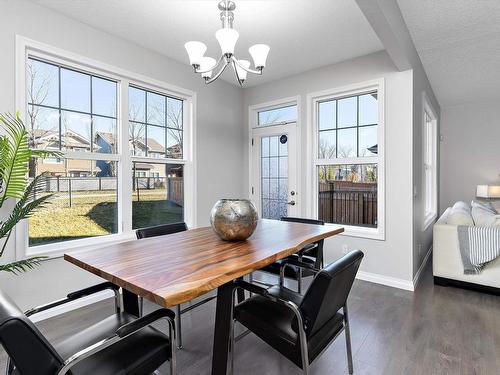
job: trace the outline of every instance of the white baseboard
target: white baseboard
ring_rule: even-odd
[[[414,291],[414,284],[410,281],[383,275],[367,272],[362,271],[358,271],[356,278],[360,280],[366,281],[387,286],[410,291]]]
[[[421,275],[426,265],[429,260],[432,253],[433,248],[432,245],[429,249],[422,262],[414,277],[413,281],[414,289],[416,289],[420,280]]]
[[[87,306],[112,297],[111,293],[107,292],[103,292],[101,293],[95,294],[81,298],[42,312],[29,318],[34,322],[38,322],[60,315],[74,310],[80,308]]]

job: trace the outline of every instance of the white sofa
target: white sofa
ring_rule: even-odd
[[[433,272],[435,283],[442,285],[453,285],[462,287],[482,290],[500,294],[500,257],[490,263],[477,275],[465,275],[459,248],[457,226],[448,223],[449,216],[453,208],[449,207],[443,214],[435,224],[433,230]]]

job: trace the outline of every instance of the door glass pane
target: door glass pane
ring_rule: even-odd
[[[287,215],[288,205],[287,206],[288,190],[288,137],[284,135],[276,135],[261,138],[261,214],[262,218],[273,219],[277,220]]]

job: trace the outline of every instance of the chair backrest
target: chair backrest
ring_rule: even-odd
[[[324,221],[320,220],[303,218],[293,217],[281,217],[280,221],[285,221],[292,222],[308,224],[320,225],[324,225],[325,224]]]
[[[300,307],[303,317],[305,327],[307,335],[312,335],[318,331],[326,323],[345,305],[359,267],[364,254],[358,250],[354,250],[327,266],[316,275],[312,283],[305,294]]]
[[[317,245],[316,248],[308,252],[308,255],[315,257],[315,267],[319,269],[322,267],[323,261],[323,252],[324,240],[320,240],[315,243]],[[325,223],[324,221],[315,219],[311,219],[294,217],[281,217],[281,221],[293,222],[298,223],[318,225],[324,225]]]
[[[138,229],[136,232],[137,239],[141,239],[149,237],[153,237],[163,235],[171,234],[179,232],[186,231],[188,226],[183,222],[178,222],[180,223],[167,224]]]
[[[63,364],[63,360],[51,345],[34,325],[13,302],[7,295],[0,291],[0,342],[20,374],[27,375],[54,375]]]

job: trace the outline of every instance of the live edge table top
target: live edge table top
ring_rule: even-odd
[[[245,241],[231,242],[220,240],[210,227],[199,228],[173,234],[124,242],[86,251],[81,251],[64,255],[64,259],[129,291],[165,307],[171,307],[191,300],[235,279],[243,276],[297,252],[306,245],[341,233],[344,229],[338,226],[323,226],[262,219],[251,237]]]

